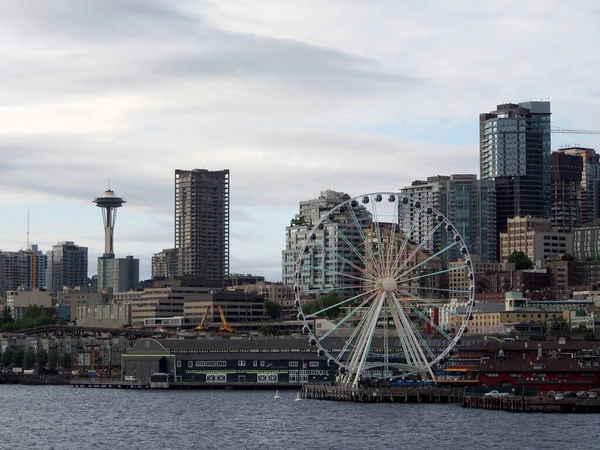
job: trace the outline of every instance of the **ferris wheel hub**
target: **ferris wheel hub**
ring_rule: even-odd
[[[387,277],[383,279],[381,283],[383,290],[387,292],[391,292],[395,291],[397,287],[397,283],[395,279],[391,277]]]

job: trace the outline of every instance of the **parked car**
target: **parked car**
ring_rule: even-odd
[[[588,398],[593,399],[599,398],[598,397],[598,396],[596,392],[592,391],[591,391],[587,393]]]
[[[125,376],[124,380],[127,381],[137,381],[137,378],[133,376]]]
[[[564,396],[562,393],[555,393],[554,398],[554,400],[564,400],[565,397]]]
[[[514,394],[504,392],[500,392],[497,390],[493,390],[484,394],[485,397],[491,397],[495,398],[500,397],[512,397],[513,395]]]

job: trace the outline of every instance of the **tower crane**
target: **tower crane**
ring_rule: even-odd
[[[551,129],[551,133],[568,134],[583,134],[600,135],[600,130],[595,130],[575,129],[571,129],[554,126],[552,126]]]
[[[206,321],[210,310],[210,306],[211,305],[207,306],[202,318],[201,323],[197,326],[195,328],[196,331],[208,331],[209,329],[207,325],[206,326]]]
[[[224,332],[231,333],[235,330],[229,325],[227,321],[224,313],[221,306],[219,304],[217,307],[221,317],[221,326],[219,330],[219,331]]]

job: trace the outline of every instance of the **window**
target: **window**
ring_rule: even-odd
[[[188,368],[193,368],[194,366],[194,362],[192,361],[188,361]]]
[[[200,367],[201,365],[201,361],[196,361],[196,367]]]
[[[215,361],[206,361],[206,367],[215,367],[217,366],[217,362]]]
[[[223,361],[217,361],[217,367],[226,367],[226,365],[227,365],[225,360],[221,360]]]
[[[179,369],[181,366],[181,361],[178,360],[176,364],[176,365]]]
[[[253,367],[257,367],[257,361],[253,361]]]
[[[296,361],[290,361],[288,364],[289,367],[298,367],[298,362]]]
[[[309,364],[310,367],[319,367],[319,362],[317,361],[311,361]]]
[[[260,367],[265,367],[265,361],[260,361]]]
[[[246,361],[244,360],[238,360],[238,367],[245,367],[246,365]]]

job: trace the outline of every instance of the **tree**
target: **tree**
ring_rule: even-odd
[[[267,315],[272,319],[276,319],[281,317],[281,312],[282,308],[281,307],[278,303],[270,301],[266,301],[265,304],[265,310]]]
[[[68,370],[71,369],[72,365],[72,358],[71,354],[67,353],[63,353],[62,357],[61,358],[61,364],[63,368],[64,369]]]
[[[39,347],[36,353],[36,358],[39,370],[40,369],[45,369],[48,362],[49,357],[48,353],[43,347]]]
[[[516,267],[516,270],[527,270],[533,268],[533,263],[529,257],[522,251],[515,251],[508,257],[508,262],[515,263]]]
[[[13,359],[13,365],[16,367],[22,367],[23,365],[24,357],[25,353],[22,349],[18,349],[14,354]]]
[[[57,368],[59,360],[59,354],[57,349],[52,347],[48,353],[48,364],[51,370],[55,370]]]
[[[33,368],[36,360],[36,353],[33,347],[34,346],[29,345],[24,355],[23,368],[28,370]]]
[[[327,317],[331,319],[336,318],[340,313],[340,306],[333,306],[338,304],[343,301],[343,297],[339,293],[335,292],[329,292],[329,293],[319,298],[305,303],[302,308],[305,314],[308,315],[321,311],[327,308],[331,308],[323,313],[323,317]]]
[[[14,321],[9,308],[5,305],[2,316],[0,319],[0,325],[12,324]]]
[[[14,354],[12,350],[11,349],[7,349],[2,355],[2,364],[4,368],[8,367],[10,364],[14,362]]]
[[[556,317],[550,320],[549,329],[551,333],[562,335],[566,335],[570,333],[571,329],[570,324],[562,317]]]

